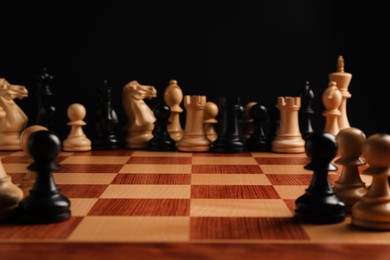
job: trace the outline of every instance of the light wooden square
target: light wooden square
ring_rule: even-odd
[[[27,163],[3,163],[3,166],[6,172],[19,173],[27,173],[29,170],[27,168],[29,164]]]
[[[145,216],[133,217],[124,217],[120,216],[110,217],[101,217],[89,216],[84,218],[79,225],[70,236],[68,240],[73,241],[92,241],[97,242],[101,241],[116,242],[171,242],[185,242],[189,241],[190,223],[189,217],[160,217],[149,217]]]
[[[263,174],[191,174],[191,181],[192,185],[271,185],[269,179]]]
[[[130,156],[70,156],[61,161],[61,164],[124,164],[129,160]]]
[[[57,184],[110,184],[116,176],[118,174],[102,173],[97,173],[99,174],[93,173],[54,173],[53,175],[54,179]]]
[[[363,230],[351,225],[351,217],[347,216],[345,221],[340,223],[323,225],[303,225],[303,228],[310,238],[311,242],[316,242],[343,243],[360,244],[358,243],[367,244],[390,244],[390,232],[386,232],[371,230]]]
[[[71,204],[71,212],[72,216],[86,216],[97,201],[99,199],[95,198],[70,198]]]
[[[175,165],[165,164],[125,164],[118,173],[133,173],[131,174],[138,173],[163,173],[170,174],[168,173],[177,174],[190,174],[191,172],[191,165],[189,164],[179,164]]]
[[[191,193],[191,189],[190,185],[110,185],[104,192],[101,196],[101,198],[134,198],[147,199],[145,198],[165,199],[169,198],[174,199],[186,199],[190,198]]]

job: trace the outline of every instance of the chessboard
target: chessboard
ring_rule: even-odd
[[[343,223],[319,225],[298,223],[294,218],[295,200],[304,193],[312,178],[312,172],[303,169],[308,160],[305,154],[285,154],[256,152],[226,153],[156,152],[136,150],[114,150],[110,151],[61,152],[57,159],[60,166],[53,174],[56,183],[61,192],[71,200],[71,219],[52,224],[22,225],[11,221],[0,223],[0,259],[23,259],[41,255],[51,259],[83,259],[89,255],[98,259],[128,259],[132,256],[136,259],[208,259],[212,258],[235,259],[242,257],[253,259],[278,257],[300,259],[316,257],[320,259],[354,257],[358,259],[377,256],[382,257],[390,254],[390,232],[363,230],[351,225],[349,215]],[[26,174],[28,164],[22,151],[0,153],[3,165],[15,184],[20,184]],[[329,173],[329,178],[333,186],[340,173],[340,169]],[[361,175],[363,180],[368,186],[371,180],[369,176]]]

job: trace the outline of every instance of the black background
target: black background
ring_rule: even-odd
[[[122,87],[131,80],[137,80],[142,84],[155,86],[158,92],[157,99],[145,101],[151,106],[160,101],[170,79],[177,79],[185,95],[206,95],[209,101],[217,102],[220,96],[241,96],[243,106],[251,100],[267,105],[276,102],[277,96],[295,95],[305,82],[309,80],[315,93],[314,114],[313,122],[316,129],[323,129],[325,121],[321,96],[328,83],[328,74],[335,71],[338,54],[344,56],[345,70],[353,74],[349,90],[353,96],[348,101],[348,115],[351,125],[361,129],[368,135],[380,132],[390,133],[388,93],[389,83],[389,5],[383,1],[289,1],[274,0],[253,1],[145,1],[122,3],[111,1],[103,4],[83,5],[79,3],[65,2],[61,4],[31,4],[15,1],[1,6],[0,75],[13,84],[26,85],[30,97],[16,101],[29,117],[29,125],[34,124],[36,113],[36,105],[33,94],[36,87],[33,76],[45,65],[55,78],[52,86],[53,96],[57,110],[55,131],[63,138],[68,132],[66,110],[69,105],[75,102],[85,104],[87,111],[85,133],[91,135],[96,105],[96,91],[104,79],[108,79],[113,89],[114,107],[123,126],[127,120],[122,107],[121,98]]]

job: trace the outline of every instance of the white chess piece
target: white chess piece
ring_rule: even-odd
[[[299,127],[298,112],[301,105],[301,101],[300,97],[278,97],[278,106],[280,113],[280,125],[278,133],[275,140],[272,143],[272,151],[280,153],[305,153],[305,147],[304,149],[305,142],[302,137]]]
[[[338,126],[340,130],[351,127],[347,116],[347,99],[351,98],[352,96],[348,89],[349,86],[352,78],[352,74],[344,71],[344,60],[342,56],[339,56],[337,62],[337,71],[329,74],[329,81],[333,81],[336,82],[336,85],[340,91],[342,96],[342,99],[339,108],[341,114],[338,118]]]
[[[339,107],[342,100],[342,95],[340,91],[336,86],[336,82],[332,81],[330,82],[329,83],[328,87],[323,93],[322,100],[323,104],[325,107],[325,111],[323,112],[323,116],[325,116],[326,120],[325,124],[324,131],[328,132],[336,136],[339,132],[340,129],[338,123],[338,119],[341,114]]]
[[[216,118],[218,114],[218,106],[213,102],[208,101],[207,103],[206,101],[206,106],[204,112],[204,128],[207,138],[212,142],[213,142],[217,139],[218,135],[214,127],[214,125],[218,123],[217,119]]]
[[[177,143],[178,149],[179,151],[194,152],[200,152],[209,151],[211,143],[209,139],[207,139],[206,134],[204,130],[204,110],[206,106],[206,96],[201,96],[197,95],[193,96],[187,95],[184,98],[184,105],[186,109],[186,114],[187,114],[184,132],[183,138]]]
[[[82,126],[87,125],[83,120],[86,115],[86,110],[83,105],[78,103],[74,103],[68,107],[67,113],[69,120],[71,121],[67,124],[71,126],[71,130],[67,138],[63,142],[63,151],[87,151],[91,150],[91,142],[86,136],[83,131]]]
[[[170,80],[169,84],[164,93],[164,100],[166,104],[170,108],[171,112],[170,116],[168,120],[169,124],[167,126],[167,130],[174,141],[177,142],[183,137],[183,130],[180,123],[180,113],[184,112],[180,105],[183,99],[183,93],[176,80]]]

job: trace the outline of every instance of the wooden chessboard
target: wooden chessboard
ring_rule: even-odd
[[[97,151],[70,153],[62,152],[58,158],[61,168],[53,174],[59,190],[71,200],[72,218],[59,223],[40,225],[28,225],[0,223],[0,259],[9,259],[16,256],[54,256],[58,258],[77,259],[81,256],[93,256],[97,259],[119,259],[133,256],[137,259],[163,259],[167,258],[196,259],[211,257],[231,258],[244,257],[251,258],[273,256],[289,258],[315,257],[319,259],[331,257],[335,259],[354,256],[359,257],[390,254],[390,232],[383,232],[362,230],[351,225],[349,215],[343,223],[322,225],[309,225],[296,222],[293,217],[296,198],[303,194],[312,179],[312,172],[302,169],[308,160],[304,154],[251,153],[220,154],[208,153],[160,152],[121,150],[117,151]],[[26,173],[27,162],[22,151],[1,153],[1,161],[14,183],[20,184]],[[329,174],[332,185],[338,178],[340,170]],[[368,186],[371,180],[369,176],[361,176]]]

